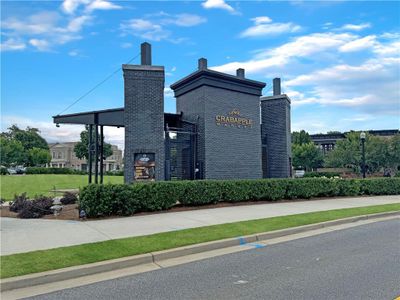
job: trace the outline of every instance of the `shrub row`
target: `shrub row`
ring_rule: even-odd
[[[212,180],[142,183],[137,183],[130,185],[117,184],[97,185],[93,184],[85,187],[81,190],[79,204],[81,209],[85,210],[88,217],[92,217],[112,215],[129,215],[143,211],[153,211],[169,209],[178,203],[187,206],[214,204],[220,202],[265,201],[271,201],[283,199],[308,199],[314,197],[320,197],[366,195],[381,195],[400,194],[400,178],[390,178],[368,179],[364,180],[353,179],[302,178],[304,179],[273,179],[251,180]]]
[[[87,174],[87,172],[83,171],[66,168],[54,168],[36,167],[28,167],[26,171],[26,174],[78,174],[80,175]]]

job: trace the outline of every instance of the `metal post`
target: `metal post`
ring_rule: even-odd
[[[99,139],[98,132],[98,126],[96,122],[95,127],[95,182],[97,185],[98,181],[98,173],[99,151],[99,147],[98,143]]]
[[[362,139],[362,168],[363,178],[366,178],[366,172],[365,155],[365,139],[366,138]]]
[[[103,184],[103,168],[104,150],[104,139],[103,126],[100,126],[100,184]]]
[[[89,126],[89,130],[88,134],[89,136],[88,141],[89,139],[88,146],[88,170],[89,176],[88,181],[90,185],[92,182],[92,141],[93,125],[90,124]]]

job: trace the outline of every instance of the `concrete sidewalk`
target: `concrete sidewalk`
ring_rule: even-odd
[[[1,255],[5,255],[30,251],[68,246],[120,238],[144,235],[163,232],[241,221],[319,211],[394,203],[400,203],[400,195],[392,196],[359,197],[349,198],[333,198],[321,200],[315,200],[296,202],[261,204],[256,205],[240,206],[167,213],[82,222],[78,221],[51,220],[39,219],[29,219],[1,218]]]

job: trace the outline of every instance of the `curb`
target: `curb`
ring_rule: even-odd
[[[400,216],[400,211],[388,212],[368,215],[364,215],[329,221],[285,229],[255,234],[247,236],[226,239],[192,245],[161,251],[110,260],[55,270],[32,274],[9,278],[1,280],[0,288],[1,292],[17,289],[56,282],[104,272],[113,271],[130,267],[146,264],[156,263],[165,260],[209,251],[261,241],[295,234],[337,225],[347,224],[370,219],[376,219],[393,216]]]

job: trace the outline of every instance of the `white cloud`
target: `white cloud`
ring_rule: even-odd
[[[174,43],[179,43],[185,40],[184,38],[171,38],[172,32],[164,27],[169,25],[173,25],[181,27],[190,27],[198,25],[207,21],[206,19],[200,16],[191,14],[179,14],[173,15],[163,12],[158,12],[160,13],[148,15],[138,19],[132,19],[124,21],[120,24],[120,28],[124,34],[130,34],[141,37],[141,38],[156,41],[167,40]]]
[[[93,11],[98,10],[120,9],[120,6],[106,0],[64,0],[60,8],[67,16],[56,11],[42,11],[29,16],[19,17],[12,16],[1,21],[2,34],[11,37],[10,41],[2,47],[9,51],[27,49],[27,45],[31,45],[40,51],[46,51],[50,50],[56,46],[83,38],[80,34],[85,26],[89,25],[93,19]],[[19,47],[15,46],[10,46],[12,42],[17,40],[20,42]]]
[[[83,15],[72,19],[68,24],[66,29],[60,29],[60,31],[70,32],[73,33],[78,32],[82,30],[83,26],[92,20],[92,17],[88,15]]]
[[[61,6],[62,9],[65,13],[70,14],[74,13],[77,8],[82,4],[88,3],[88,1],[86,0],[64,0]]]
[[[3,29],[9,30],[11,34],[24,34],[31,35],[46,34],[53,31],[57,23],[60,19],[59,13],[53,12],[44,11],[39,13],[26,17],[20,19],[13,17],[8,18],[4,20],[1,24]]]
[[[353,52],[363,50],[368,48],[372,48],[376,43],[376,37],[375,35],[372,35],[351,41],[339,47],[339,51],[344,52]]]
[[[260,16],[258,17],[252,18],[251,20],[256,24],[260,24],[271,23],[272,21],[272,19],[267,16]]]
[[[204,23],[208,20],[205,18],[197,15],[189,14],[179,14],[174,17],[176,18],[168,19],[166,20],[168,21],[163,21],[168,23],[170,21],[174,24],[178,26],[189,27],[195,26],[202,23]]]
[[[120,26],[120,28],[123,32],[132,34],[141,38],[154,41],[158,41],[169,38],[171,34],[170,32],[166,30],[160,25],[148,20],[140,19],[133,19],[123,22]]]
[[[230,13],[234,13],[235,11],[235,9],[224,1],[225,0],[208,0],[202,3],[203,8],[208,9],[221,9],[229,11]]]
[[[109,1],[103,0],[64,0],[61,6],[61,8],[65,13],[70,14],[74,14],[79,8],[79,7],[83,6],[86,12],[91,12],[95,10],[106,10],[121,9],[122,7],[113,3]]]
[[[265,71],[270,68],[276,66],[282,66],[288,64],[293,58],[308,57],[311,55],[331,50],[334,50],[348,42],[357,38],[353,35],[345,33],[340,34],[328,33],[315,33],[309,35],[301,36],[293,39],[292,41],[272,49],[265,49],[259,50],[251,60],[240,62],[233,62],[212,68],[221,72],[234,73],[237,68],[245,68],[247,73],[259,73]]]
[[[86,6],[86,10],[90,12],[90,11],[97,10],[110,10],[121,9],[122,7],[111,2],[103,0],[94,0],[96,1],[92,1],[89,5]]]
[[[50,51],[54,46],[64,44],[74,40],[81,39],[80,33],[83,29],[83,27],[90,23],[93,17],[89,15],[85,15],[73,17],[69,17],[66,21],[56,12],[43,11],[24,18],[9,17],[2,22],[2,27],[4,31],[4,35],[12,37],[12,39],[20,41],[20,44],[28,44],[40,51]],[[22,48],[13,48],[8,49],[11,50],[18,50]]]
[[[292,22],[286,23],[272,23],[272,19],[266,16],[260,16],[250,19],[253,21],[254,25],[250,27],[243,31],[240,35],[242,37],[260,37],[267,36],[276,35],[284,33],[292,33],[297,32],[301,30],[301,26],[291,23]]]
[[[347,30],[356,31],[360,31],[364,29],[372,27],[370,23],[362,23],[360,24],[346,24],[342,26],[339,30]]]
[[[174,93],[172,89],[168,87],[165,87],[164,90],[164,97],[167,98],[172,98],[174,97]]]
[[[298,76],[285,82],[285,86],[292,91],[298,88],[308,91],[305,93],[297,93],[298,98],[291,103],[295,105],[315,103],[323,105],[332,105],[350,107],[356,108],[362,111],[371,112],[381,112],[389,114],[398,114],[398,99],[400,99],[400,91],[398,87],[400,62],[400,58],[394,58],[388,59],[377,58],[370,59],[359,65],[342,64],[316,71],[309,74]]]
[[[0,47],[1,51],[14,51],[23,50],[26,48],[26,44],[20,40],[12,38],[10,38],[5,41],[6,42],[2,42]]]
[[[48,51],[50,50],[50,46],[48,41],[41,39],[31,39],[29,40],[29,44],[30,44],[36,48],[40,51]]]

